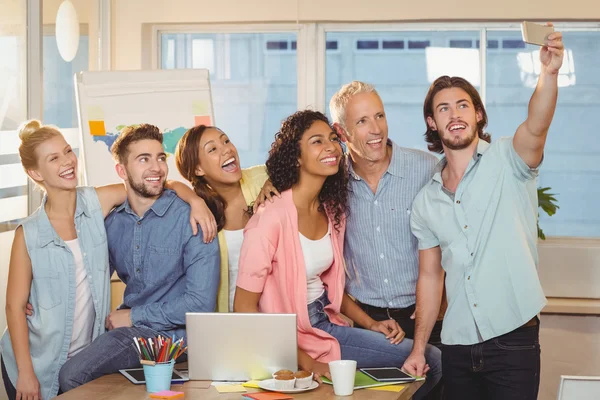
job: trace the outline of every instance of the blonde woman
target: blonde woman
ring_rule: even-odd
[[[49,399],[57,395],[59,389],[58,376],[61,366],[105,331],[105,320],[110,311],[110,287],[108,253],[104,217],[117,205],[121,204],[127,196],[122,184],[96,188],[88,187],[77,187],[77,157],[58,129],[33,120],[24,124],[19,131],[21,142],[19,153],[23,167],[28,175],[45,193],[41,206],[17,227],[12,247],[7,290],[6,313],[8,327],[0,341],[2,353],[2,375],[9,399]],[[172,183],[171,187],[195,207],[192,215],[200,216],[194,220],[206,221],[210,214],[203,201],[195,196],[191,190],[181,183]],[[28,301],[35,311],[29,316],[24,315]]]

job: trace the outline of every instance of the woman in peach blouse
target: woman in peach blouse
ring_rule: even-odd
[[[329,375],[328,361],[353,358],[360,367],[402,366],[412,347],[412,340],[404,339],[404,333],[395,320],[374,321],[344,293],[345,275],[343,256],[343,243],[347,205],[347,173],[346,160],[338,137],[323,113],[307,110],[295,113],[284,121],[272,145],[266,165],[271,183],[282,194],[273,203],[259,209],[245,226],[233,311],[240,312],[297,313],[299,368],[313,372],[316,377]],[[415,398],[422,398],[441,378],[441,365],[432,365],[426,384],[418,391]],[[429,346],[426,353],[427,360],[440,360],[438,348]],[[341,312],[355,323],[370,329],[352,328],[341,316]]]

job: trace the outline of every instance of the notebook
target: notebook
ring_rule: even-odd
[[[361,389],[370,387],[385,386],[399,384],[406,384],[406,382],[380,382],[368,376],[360,371],[356,371],[354,386],[354,389]],[[330,380],[324,377],[321,377],[323,383],[332,384]],[[421,377],[415,379],[418,381],[425,379]]]

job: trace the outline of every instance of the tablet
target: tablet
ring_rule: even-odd
[[[360,371],[379,382],[412,382],[416,380],[415,378],[396,367],[386,367],[382,368],[361,368]]]
[[[135,385],[145,384],[145,378],[143,368],[137,368],[135,369],[127,369],[119,370],[119,372]],[[178,370],[174,369],[172,375],[171,384],[180,384],[189,381],[188,372],[187,370]]]

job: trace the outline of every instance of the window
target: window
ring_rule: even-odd
[[[76,101],[74,91],[74,74],[88,70],[89,50],[89,41],[86,24],[80,27],[79,47],[75,58],[70,62],[65,62],[59,54],[53,25],[44,27],[43,46],[43,88],[44,100],[43,119],[45,124],[51,124],[63,128],[75,128],[79,127],[77,116]],[[79,140],[75,143],[69,142],[73,147],[77,147]]]
[[[550,193],[555,193],[560,207],[557,213],[551,217],[540,213],[540,225],[547,236],[600,237],[600,209],[596,206],[600,193],[600,142],[593,137],[596,130],[595,116],[600,109],[600,77],[597,72],[600,59],[597,44],[600,40],[600,32],[568,32],[564,33],[564,42],[567,46],[562,68],[559,72],[559,92],[558,103],[545,148],[544,162],[538,180],[538,187],[551,187]],[[539,47],[523,44],[523,47],[511,47],[519,52],[487,52],[487,109],[489,120],[489,130],[493,138],[512,135],[527,116],[527,106],[540,74]],[[521,35],[519,31],[488,32],[488,37],[501,40],[504,48],[506,43],[523,43],[520,39]]]
[[[453,32],[413,32],[409,31],[385,32],[332,32],[326,32],[326,41],[338,41],[340,51],[334,54],[326,53],[325,78],[326,89],[325,98],[326,106],[334,93],[344,84],[354,80],[361,80],[375,85],[383,100],[388,120],[390,137],[401,145],[426,150],[426,145],[423,139],[425,127],[422,115],[423,100],[429,86],[435,78],[443,74],[460,75],[479,85],[480,78],[478,49],[451,48],[448,44],[448,39],[459,35],[472,41],[479,37],[479,31]],[[380,51],[371,51],[381,44]]]
[[[217,124],[230,133],[235,143],[241,143],[244,165],[264,162],[268,148],[281,120],[298,108],[312,107],[327,112],[329,99],[342,85],[356,79],[375,84],[385,104],[391,138],[401,145],[426,150],[423,134],[425,129],[422,113],[422,102],[431,83],[441,75],[462,76],[475,85],[484,98],[489,117],[489,131],[494,138],[513,134],[526,115],[528,102],[536,85],[540,70],[538,47],[524,44],[518,23],[498,23],[488,26],[484,23],[400,24],[333,24],[300,24],[303,40],[299,42],[296,33],[169,33],[165,27],[160,33],[160,67],[165,68],[183,68],[202,67],[210,69]],[[588,137],[595,128],[591,119],[600,108],[600,79],[595,72],[600,60],[597,44],[600,38],[600,25],[576,23],[559,27],[565,34],[566,49],[564,64],[559,75],[560,94],[558,106],[548,139],[544,164],[538,182],[539,186],[549,186],[556,195],[561,209],[552,217],[540,214],[541,225],[547,236],[600,237],[600,209],[591,207],[600,196],[600,172],[594,161],[600,157],[600,142]],[[481,33],[487,33],[484,55],[479,54]],[[191,44],[195,40],[207,40],[201,50]],[[250,94],[250,85],[258,85],[261,89]],[[324,54],[316,54],[315,48],[324,48]],[[485,81],[481,80],[485,67]]]
[[[297,42],[296,33],[176,33],[160,32],[161,58],[160,67],[165,69],[180,68],[209,68],[215,118],[215,125],[224,130],[238,149],[242,166],[246,167],[264,163],[275,134],[279,129],[282,120],[297,110],[297,61],[296,50]]]

